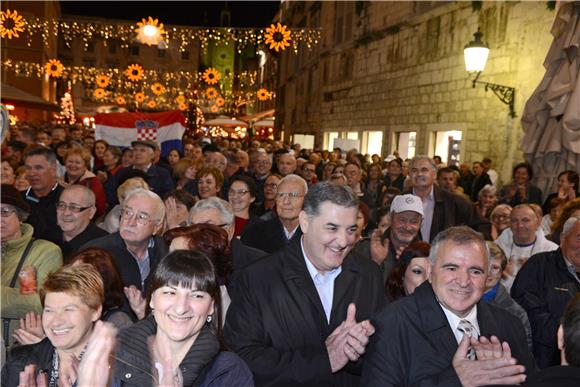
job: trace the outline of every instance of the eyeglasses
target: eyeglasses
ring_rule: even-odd
[[[276,199],[278,200],[282,200],[286,197],[290,199],[291,200],[295,200],[299,198],[304,196],[304,195],[297,192],[278,192],[276,195]]]
[[[126,219],[130,219],[134,217],[136,218],[136,222],[141,225],[146,225],[151,222],[151,217],[147,214],[143,212],[136,212],[134,209],[130,208],[125,208],[122,213],[122,217]]]
[[[61,202],[57,202],[56,207],[59,210],[65,211],[68,208],[71,212],[75,213],[79,213],[93,207],[93,205],[87,206],[88,207],[83,207],[77,204],[71,203],[67,203],[60,201]]]
[[[264,185],[266,186],[265,187],[276,189],[277,189],[278,185],[277,183],[268,183]]]
[[[309,172],[313,173],[316,171],[313,169],[307,168],[303,168],[304,173],[305,172]]]
[[[1,207],[0,210],[0,217],[5,218],[9,217],[11,215],[16,212],[16,209],[7,207]]]
[[[243,196],[245,195],[250,192],[247,190],[239,190],[237,191],[233,190],[229,190],[228,194],[230,195],[228,196]]]

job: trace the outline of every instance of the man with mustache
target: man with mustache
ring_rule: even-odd
[[[358,200],[350,188],[322,182],[311,187],[304,199],[303,209],[299,214],[299,222],[303,235],[281,250],[254,263],[241,272],[232,286],[232,303],[229,308],[224,329],[227,344],[244,359],[252,371],[257,386],[349,386],[358,385],[363,356],[368,339],[375,331],[368,319],[385,304],[382,278],[377,266],[365,257],[348,255],[356,239]]]
[[[494,384],[521,384],[535,369],[535,361],[528,347],[522,322],[509,312],[489,303],[480,301],[485,289],[487,276],[490,268],[489,251],[481,235],[468,227],[460,226],[447,229],[436,236],[430,252],[431,272],[429,280],[416,288],[415,292],[382,310],[373,320],[377,333],[372,337],[364,367],[361,385],[366,387],[381,386],[478,386]]]
[[[414,195],[408,194],[395,196],[391,205],[389,215],[391,219],[391,226],[381,235],[377,229],[371,237],[371,258],[380,266],[385,282],[390,272],[398,260],[403,250],[413,242],[421,240],[419,235],[423,214],[423,208],[420,198]]]
[[[435,185],[437,171],[437,167],[434,161],[427,156],[416,156],[411,160],[410,171],[410,175],[412,183],[412,189],[411,193],[421,198],[424,214],[423,221],[421,225],[421,235],[423,240],[429,242],[441,231],[453,226],[466,225],[484,234],[486,239],[491,239],[491,225],[489,221],[479,216],[472,203],[453,193],[441,189]]]

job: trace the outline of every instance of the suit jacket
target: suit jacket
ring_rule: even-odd
[[[429,240],[430,242],[441,231],[453,226],[466,225],[483,234],[486,240],[491,240],[491,223],[486,219],[479,215],[472,203],[453,193],[446,191],[434,186],[433,186],[435,203]]]
[[[160,260],[167,254],[168,249],[163,239],[158,236],[154,236],[154,246],[148,248],[150,263],[150,276],[144,282],[144,286],[142,286],[141,276],[138,264],[133,256],[127,249],[125,243],[118,232],[116,232],[89,242],[82,248],[91,247],[99,247],[105,249],[112,255],[120,274],[123,286],[128,286],[133,285],[145,295],[148,283],[148,281]]]
[[[544,369],[528,377],[522,386],[527,387],[576,387],[580,386],[580,368],[572,366],[556,366]],[[507,387],[507,385],[491,385],[485,387]]]
[[[296,240],[277,253],[266,257],[254,263],[241,272],[238,279],[232,286],[232,303],[228,311],[224,331],[227,344],[246,361],[253,373],[256,386],[358,386],[361,362],[351,363],[333,375],[325,343],[326,338],[345,320],[348,305],[352,302],[356,304],[356,321],[368,319],[385,304],[385,299],[380,271],[372,261],[349,255],[343,263],[341,273],[334,281],[334,292],[330,323],[328,322],[316,288],[306,266],[305,259],[302,253],[300,240]]]
[[[458,347],[457,342],[442,308],[436,299],[430,283],[425,281],[412,295],[401,299],[381,311],[372,322],[376,330],[371,339],[365,360],[365,366],[361,385],[366,387],[377,386],[462,386],[452,365],[452,359]],[[528,348],[522,323],[511,313],[485,302],[479,302],[477,306],[477,317],[482,337],[494,335],[501,340],[509,343],[513,356],[525,367],[527,372],[535,370],[534,359]]]
[[[244,245],[238,238],[233,238],[231,242],[231,248],[233,260],[233,267],[234,271],[240,270],[247,266],[253,262],[267,255],[267,253],[261,250],[248,246]]]
[[[302,234],[300,225],[290,240],[287,240],[282,224],[277,216],[269,220],[265,221],[259,221],[247,225],[241,235],[241,241],[246,245],[263,251],[269,253],[273,253],[285,247],[290,242],[299,239]]]

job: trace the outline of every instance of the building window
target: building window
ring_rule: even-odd
[[[398,150],[399,154],[402,159],[411,158],[415,156],[416,148],[416,138],[417,132],[397,132],[396,135],[396,140],[395,142],[396,146],[396,150]]]
[[[140,52],[139,51],[139,46],[137,45],[131,45],[130,48],[130,55],[135,56],[139,56]]]
[[[434,132],[434,140],[432,143],[431,151],[434,153],[429,155],[432,156],[437,155],[441,157],[442,161],[450,165],[459,165],[460,159],[460,148],[462,136],[462,132],[458,130],[452,130],[450,131],[438,131]]]
[[[182,60],[186,61],[190,59],[190,52],[187,50],[181,52],[181,60]]]
[[[381,155],[383,138],[383,131],[363,131],[362,136],[362,152],[364,153]]]
[[[324,149],[326,149],[331,152],[334,148],[334,140],[340,137],[338,132],[325,132],[324,135]]]
[[[160,49],[158,49],[157,52],[157,57],[160,58],[165,58],[166,52],[166,50]]]

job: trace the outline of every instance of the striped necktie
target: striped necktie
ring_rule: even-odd
[[[476,329],[475,328],[468,320],[463,319],[458,323],[457,330],[460,332],[470,337],[478,338],[479,336]],[[467,358],[470,360],[476,360],[476,355],[475,351],[473,347],[470,347],[468,351]]]

